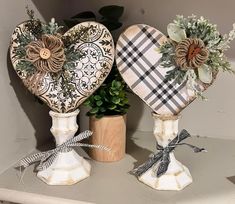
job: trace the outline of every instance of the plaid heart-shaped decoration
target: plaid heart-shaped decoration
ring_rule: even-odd
[[[166,68],[161,66],[161,59],[162,55],[159,51],[159,48],[166,39],[166,36],[156,29],[150,26],[143,24],[137,24],[139,25],[134,25],[126,29],[119,37],[116,48],[116,60],[119,71],[125,81],[134,93],[138,95],[154,112],[159,114],[174,115],[180,112],[193,101],[196,97],[195,93],[187,87],[186,81],[178,85],[174,80],[166,80],[166,73],[173,68]],[[210,84],[206,86],[198,81],[198,85],[203,92]]]

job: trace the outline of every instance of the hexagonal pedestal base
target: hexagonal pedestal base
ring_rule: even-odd
[[[76,183],[88,177],[89,177],[91,168],[90,164],[83,158],[77,154],[73,149],[72,151],[63,153],[59,153],[56,158],[52,165],[48,168],[46,170],[40,171],[37,174],[38,178],[39,178],[49,185],[71,185]]]
[[[158,166],[158,164],[155,166],[151,168],[139,177],[138,178],[140,181],[153,188],[159,190],[181,190],[187,186],[188,185],[192,183],[192,178],[188,168],[183,165],[178,161],[174,157],[173,153],[170,153],[170,157],[171,161],[168,167],[168,169],[166,173],[160,177],[156,177],[156,170]]]

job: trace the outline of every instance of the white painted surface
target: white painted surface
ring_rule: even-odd
[[[53,163],[50,167],[44,170],[37,173],[37,177],[49,185],[72,185],[81,181],[85,179],[90,176],[91,166],[85,159],[80,156],[73,150],[72,151],[65,153],[59,153],[57,157]]]
[[[156,168],[159,166],[157,165],[151,168],[138,178],[139,180],[140,181],[156,190],[165,190],[169,191],[170,190],[175,191],[179,191],[183,189],[187,186],[192,183],[192,178],[188,168],[183,165],[178,161],[176,159],[173,153],[170,153],[170,164],[169,164],[167,172],[165,174],[158,178],[156,176]]]
[[[139,182],[136,177],[128,173],[135,167],[146,161],[149,154],[156,150],[155,138],[152,133],[135,132],[137,133],[127,133],[127,153],[124,159],[118,162],[112,163],[104,163],[91,161],[92,167],[91,176],[78,184],[71,186],[50,186],[39,180],[33,171],[33,166],[29,167],[25,173],[22,182],[19,181],[18,173],[14,168],[10,168],[0,176],[0,200],[6,200],[18,203],[37,204],[73,204],[82,202],[85,203],[108,204],[131,204],[129,203],[141,204],[235,204],[235,185],[226,178],[228,177],[235,176],[235,164],[234,160],[235,154],[235,141],[231,140],[227,140],[206,138],[198,138],[194,137],[186,140],[187,142],[207,149],[209,153],[204,153],[196,154],[186,147],[177,147],[175,153],[177,158],[188,167],[194,179],[193,183],[180,192],[176,191],[157,191]],[[79,151],[79,156],[88,157],[84,152]]]
[[[91,167],[89,163],[85,159],[80,156],[73,150],[69,152],[59,152],[56,157],[51,166],[48,168],[37,173],[38,178],[39,178],[49,185],[71,185],[83,180],[90,176]],[[52,124],[51,131],[54,137],[55,137],[56,145],[57,146],[61,145],[71,138],[73,138],[78,129],[77,120],[77,115],[79,114],[79,110],[69,113],[58,113],[51,111],[49,113],[52,118]]]
[[[139,180],[149,186],[157,190],[174,190],[178,191],[184,189],[188,185],[192,183],[192,178],[188,168],[183,165],[175,159],[174,152],[171,152],[169,156],[170,156],[170,162],[167,170],[163,176],[157,177],[156,172],[159,166],[159,163],[154,165],[147,171],[138,177]],[[163,119],[156,114],[153,114],[154,126],[153,133],[157,142],[160,146],[165,147],[177,136],[178,132],[178,128],[179,116],[175,116],[170,119]]]
[[[0,195],[2,200],[10,200],[10,202],[6,201],[3,201],[3,204],[12,204],[16,203],[29,204],[91,204],[91,203],[66,199],[54,197],[42,195],[39,193],[40,194],[35,194],[31,193],[5,189],[0,188]]]

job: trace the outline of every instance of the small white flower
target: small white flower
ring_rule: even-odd
[[[54,24],[55,22],[55,18],[51,18],[51,23]]]

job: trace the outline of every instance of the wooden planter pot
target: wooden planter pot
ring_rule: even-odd
[[[90,139],[91,144],[98,144],[103,145],[111,149],[109,150],[111,151],[101,151],[97,149],[90,149],[89,153],[92,159],[99,161],[106,162],[111,162],[120,160],[124,157],[125,153],[126,143],[126,115],[122,116],[106,116],[100,119],[98,119],[94,117],[90,117],[89,126],[90,124],[90,130],[94,132]]]

